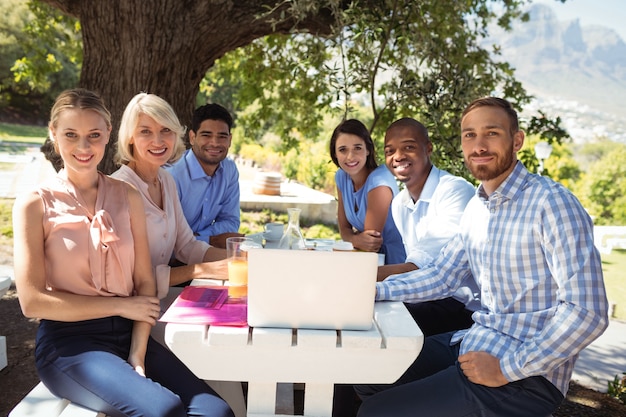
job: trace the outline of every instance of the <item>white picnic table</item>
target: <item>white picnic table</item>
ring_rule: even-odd
[[[332,413],[333,391],[334,384],[367,384],[392,383],[406,370],[419,354],[423,343],[423,334],[401,302],[377,302],[371,329],[360,331],[317,330],[212,326],[200,324],[167,323],[165,327],[165,343],[198,377],[208,380],[235,381],[248,381],[247,417],[276,416],[276,383],[303,383],[305,387],[304,416],[330,417]]]

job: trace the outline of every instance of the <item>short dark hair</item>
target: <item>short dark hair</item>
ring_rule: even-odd
[[[427,128],[420,122],[413,118],[407,117],[398,119],[390,124],[386,131],[387,132],[395,128],[406,127],[412,129],[414,133],[419,135],[425,140],[427,144],[430,140]]]
[[[369,153],[366,160],[366,168],[373,170],[378,166],[375,155],[375,147],[369,131],[363,123],[355,119],[348,119],[339,124],[334,130],[330,142],[330,152],[331,158],[335,165],[339,166],[338,160],[336,154],[336,142],[339,135],[343,133],[356,135],[364,141],[366,149]]]
[[[192,130],[196,133],[204,120],[217,120],[225,122],[228,126],[230,132],[233,126],[233,119],[229,111],[224,107],[216,103],[210,103],[199,107],[195,110],[192,119]]]
[[[479,98],[471,102],[464,110],[460,119],[462,119],[471,111],[477,108],[484,107],[498,107],[505,111],[508,116],[510,124],[510,133],[513,135],[519,131],[519,122],[517,113],[510,102],[504,99],[495,97],[482,97],[484,98]]]

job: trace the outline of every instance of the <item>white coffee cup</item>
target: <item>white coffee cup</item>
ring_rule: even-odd
[[[267,223],[264,227],[265,231],[264,235],[266,239],[271,240],[278,240],[282,237],[284,230],[284,223],[276,222]]]
[[[345,241],[335,241],[333,245],[333,250],[338,251],[353,251],[354,249],[353,245],[351,242]]]

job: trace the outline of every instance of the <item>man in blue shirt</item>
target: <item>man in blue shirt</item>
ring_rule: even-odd
[[[240,224],[240,201],[239,174],[235,162],[226,157],[232,140],[231,129],[234,121],[228,110],[218,104],[207,104],[196,109],[192,119],[192,127],[188,134],[191,148],[186,151],[181,159],[167,169],[175,179],[181,204],[186,218],[197,239],[209,242],[212,246],[224,248],[226,237],[241,236],[238,232]]]
[[[474,323],[470,329],[427,337],[418,358],[393,386],[358,386],[357,390],[364,400],[358,417],[398,417],[407,415],[536,417],[551,415],[565,397],[578,353],[602,334],[608,324],[608,305],[603,280],[600,257],[594,245],[592,221],[578,200],[563,186],[545,177],[529,173],[516,157],[524,142],[524,134],[518,127],[517,113],[507,101],[496,98],[483,98],[474,101],[463,112],[461,123],[461,142],[466,166],[481,185],[463,213],[458,233],[443,249],[431,265],[414,271],[391,276],[377,284],[377,300],[425,301],[450,296],[468,277],[473,276],[480,290],[481,307],[473,315]]]

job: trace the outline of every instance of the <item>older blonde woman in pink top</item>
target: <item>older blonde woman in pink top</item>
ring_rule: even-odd
[[[185,416],[189,414],[219,417],[233,416],[229,406],[169,351],[149,336],[160,312],[148,247],[144,205],[140,194],[128,184],[99,173],[97,167],[103,156],[111,131],[110,113],[96,94],[83,88],[63,92],[53,105],[49,126],[50,136],[65,168],[36,190],[17,198],[13,210],[15,274],[17,290],[22,310],[27,317],[41,319],[37,334],[35,356],[36,367],[41,380],[54,394],[109,416]]]
[[[177,285],[195,278],[212,278],[227,279],[227,267],[225,250],[209,246],[207,242],[197,240],[188,224],[179,201],[175,183],[172,177],[162,166],[179,158],[184,150],[183,137],[185,129],[180,123],[173,109],[165,100],[153,94],[141,93],[131,99],[123,114],[119,130],[116,159],[123,165],[111,176],[131,183],[138,189],[143,198],[147,220],[151,259],[156,272],[160,297],[166,295],[167,285]],[[172,257],[186,265],[172,268],[168,266]]]

